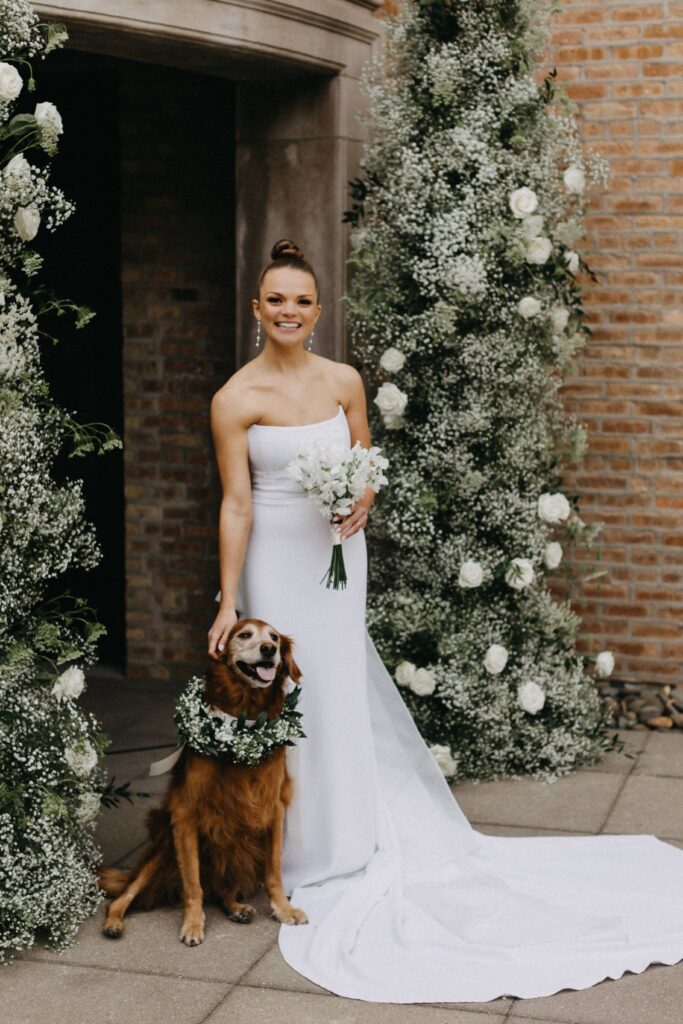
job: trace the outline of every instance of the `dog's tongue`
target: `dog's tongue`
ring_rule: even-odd
[[[271,681],[274,679],[276,671],[275,666],[265,666],[257,665],[255,668],[259,678],[265,681]]]

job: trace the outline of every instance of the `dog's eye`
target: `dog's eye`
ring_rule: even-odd
[[[276,634],[271,634],[271,639],[275,642],[277,642],[278,638]]]
[[[247,631],[243,631],[238,634],[239,639],[240,638],[247,638],[251,637],[251,633]]]

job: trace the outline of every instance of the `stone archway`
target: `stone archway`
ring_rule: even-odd
[[[231,370],[253,354],[254,333],[249,304],[254,281],[274,238],[293,235],[319,270],[326,316],[316,335],[316,350],[334,358],[345,358],[341,296],[345,287],[346,230],[342,222],[347,180],[355,175],[362,142],[355,115],[360,105],[358,76],[380,26],[372,17],[375,0],[305,0],[296,4],[263,0],[64,0],[36,4],[42,17],[65,22],[69,30],[68,52],[51,58],[55,71],[63,56],[85,72],[111,67],[120,77],[122,260],[125,529],[125,595],[127,674],[136,679],[179,679],[196,670],[212,615],[217,584],[216,523],[219,489],[208,427],[208,404],[213,391]],[[198,145],[196,166],[186,148]]]
[[[381,0],[99,0],[43,0],[35,5],[40,14],[68,25],[71,46],[78,49],[192,70],[228,78],[236,83],[236,337],[238,365],[250,354],[252,326],[248,303],[253,282],[272,241],[284,234],[293,235],[319,270],[327,311],[324,328],[319,331],[321,352],[340,359],[345,352],[342,308],[339,301],[345,287],[346,232],[340,219],[347,204],[346,183],[356,172],[363,136],[356,116],[363,103],[357,81],[378,37],[381,25],[373,15],[381,6]]]

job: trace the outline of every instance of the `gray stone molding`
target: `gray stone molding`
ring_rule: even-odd
[[[371,46],[379,31],[379,24],[371,13],[380,6],[377,0],[201,0],[40,0],[35,6],[40,16],[66,23],[73,47],[146,60],[146,48],[153,60],[164,54],[166,63],[247,78],[254,76],[256,62],[265,59],[298,71],[338,72],[344,69],[351,74],[359,73],[358,51]],[[237,58],[227,69],[225,58],[227,52]],[[198,48],[205,52],[197,67]]]
[[[237,366],[256,354],[253,345],[254,322],[250,306],[255,280],[276,238],[291,237],[303,248],[320,275],[324,314],[316,334],[316,351],[336,359],[347,358],[342,296],[346,287],[347,229],[341,218],[348,204],[347,181],[357,175],[363,135],[357,116],[364,102],[357,80],[383,29],[376,15],[382,0],[41,0],[34,5],[41,16],[67,24],[70,48],[222,76],[236,82],[236,192],[235,199],[236,253],[235,354]]]

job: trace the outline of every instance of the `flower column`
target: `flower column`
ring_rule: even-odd
[[[373,397],[373,431],[392,465],[391,485],[375,504],[369,527],[371,539],[369,617],[372,636],[445,774],[453,778],[529,774],[548,779],[599,759],[609,743],[597,691],[573,645],[578,621],[567,604],[553,603],[544,576],[561,563],[563,541],[592,539],[597,530],[582,523],[576,501],[560,493],[563,460],[580,460],[585,444],[584,430],[563,411],[557,390],[573,356],[587,338],[576,274],[587,266],[573,247],[581,236],[585,186],[605,181],[606,162],[582,147],[573,118],[555,91],[552,73],[537,87],[532,65],[547,36],[549,4],[469,0],[459,3],[407,0],[389,22],[386,56],[367,76],[372,137],[362,162],[364,177],[353,183],[351,212],[353,282],[348,301],[357,352]]]
[[[97,638],[103,631],[85,601],[68,594],[47,598],[48,586],[70,567],[91,568],[101,557],[91,525],[85,519],[81,480],[69,480],[58,486],[51,473],[54,460],[64,445],[73,455],[121,444],[108,428],[82,427],[52,401],[40,362],[39,319],[46,306],[59,312],[75,309],[78,327],[87,322],[92,312],[55,298],[47,304],[31,280],[41,266],[41,256],[26,245],[42,232],[60,226],[74,208],[49,182],[50,161],[63,125],[58,111],[50,102],[37,103],[33,114],[12,115],[12,105],[24,87],[22,71],[65,39],[61,27],[41,25],[25,0],[5,0],[0,23],[0,138],[0,530],[0,945],[0,961],[32,945],[38,932],[55,948],[71,942],[79,924],[100,902],[96,871],[99,855],[92,836],[104,781],[97,762],[106,742],[93,718],[77,704],[86,682],[82,666],[94,661]],[[35,88],[31,74],[26,87]]]

